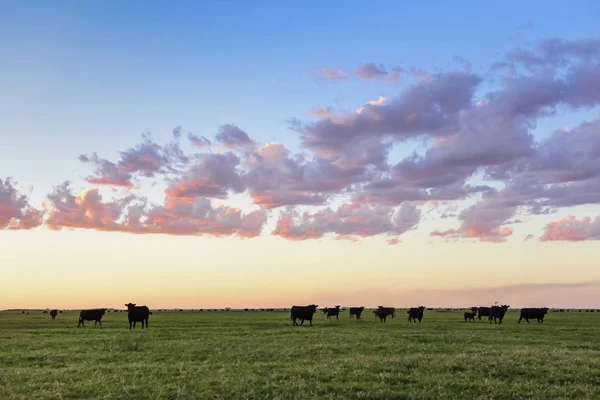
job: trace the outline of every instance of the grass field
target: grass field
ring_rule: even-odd
[[[0,399],[64,399],[79,398],[158,399],[460,399],[551,399],[600,399],[600,313],[549,313],[544,324],[517,324],[518,313],[510,310],[501,326],[485,322],[463,323],[462,312],[426,311],[422,325],[408,324],[404,310],[397,313],[397,317],[382,325],[366,310],[362,320],[351,320],[345,312],[339,321],[327,320],[320,312],[315,316],[314,327],[293,328],[287,312],[153,312],[148,330],[129,331],[126,313],[107,313],[100,328],[89,321],[84,328],[77,328],[78,313],[74,311],[58,315],[56,322],[37,310],[28,315],[12,312],[0,312]]]

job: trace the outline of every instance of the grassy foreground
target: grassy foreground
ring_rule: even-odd
[[[315,317],[314,327],[293,328],[287,312],[153,312],[148,330],[129,331],[126,313],[107,313],[100,328],[87,323],[85,328],[77,328],[77,311],[59,314],[55,322],[42,312],[31,311],[29,315],[12,312],[0,312],[0,399],[69,399],[73,398],[122,399],[471,399],[600,399],[600,314],[572,312],[549,313],[544,324],[517,324],[518,312],[509,312],[502,326],[481,322],[464,324],[461,312],[426,311],[422,325],[408,324],[405,311],[397,312],[397,317],[381,325],[367,310],[360,321],[350,319],[345,312],[339,321],[327,319],[319,312]]]

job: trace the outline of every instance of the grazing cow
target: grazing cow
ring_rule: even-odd
[[[413,307],[408,310],[407,313],[409,315],[408,320],[410,322],[417,322],[417,319],[418,320],[420,324],[423,317],[423,316],[425,308],[424,306],[421,306],[417,307]]]
[[[128,313],[128,317],[130,328],[130,330],[136,326],[136,322],[142,322],[142,329],[144,329],[144,322],[148,329],[148,323],[149,315],[152,314],[147,306],[138,306],[134,303],[129,303],[124,305],[127,307]]]
[[[328,319],[333,316],[335,316],[337,320],[339,317],[340,308],[341,306],[338,305],[332,308],[326,308],[326,313],[327,319]]]
[[[81,310],[79,317],[78,327],[81,326],[85,327],[84,321],[95,321],[95,325],[98,324],[102,325],[101,320],[107,309],[91,309],[89,310]]]
[[[47,314],[48,312],[49,311],[45,310],[44,309],[43,314]]]
[[[50,313],[52,320],[56,320],[55,319],[58,313],[56,309],[54,309],[50,311]]]
[[[465,322],[470,321],[476,322],[475,321],[476,313],[474,312],[465,312],[464,314],[464,318]]]
[[[298,326],[297,319],[301,320],[300,326],[302,326],[305,320],[309,320],[310,326],[312,326],[312,322],[313,316],[317,309],[318,305],[313,304],[306,306],[293,306],[291,309],[291,318],[293,322],[293,326]]]
[[[360,319],[360,317],[365,308],[364,306],[362,307],[352,307],[349,309],[349,313],[350,317],[356,316],[356,319]]]
[[[328,312],[328,308],[326,307],[324,308],[321,309],[321,310],[325,316]]]
[[[536,319],[538,323],[543,323],[544,318],[548,311],[548,308],[523,308],[520,313],[520,317],[518,323],[520,323],[524,319],[529,323],[529,319]]]
[[[490,310],[490,314],[488,318],[491,324],[492,320],[496,323],[502,324],[503,319],[507,311],[507,310],[511,307],[507,305],[504,305],[500,306],[492,306]]]
[[[395,313],[395,308],[391,307],[384,307],[380,306],[375,310],[373,311],[374,315],[379,318],[381,323],[385,323],[387,319],[388,316],[392,316],[392,318],[394,317]]]
[[[378,310],[384,310],[389,313],[388,314],[389,316],[390,314],[393,319],[395,316],[395,308],[393,307],[388,307],[378,306]]]

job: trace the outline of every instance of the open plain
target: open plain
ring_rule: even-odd
[[[461,311],[427,310],[422,324],[408,324],[405,310],[398,310],[395,318],[381,324],[368,309],[360,320],[350,319],[346,310],[338,320],[327,320],[320,311],[316,313],[313,327],[293,327],[288,312],[200,311],[153,311],[148,328],[129,331],[126,312],[108,312],[101,327],[88,322],[85,328],[77,328],[78,311],[68,311],[58,315],[55,322],[40,310],[30,310],[28,315],[17,311],[0,311],[0,399],[68,399],[83,398],[106,399],[310,399],[534,399],[600,399],[600,313],[571,312],[550,312],[543,324],[517,324],[518,311],[509,311],[502,326],[484,321],[464,323]]]

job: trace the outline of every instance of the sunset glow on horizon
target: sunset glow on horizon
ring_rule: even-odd
[[[339,10],[334,4],[313,3],[308,11],[289,4],[198,3],[161,8],[133,2],[120,5],[121,13],[112,13],[98,4],[67,3],[48,5],[24,2],[0,5],[7,24],[0,25],[0,35],[13,38],[0,44],[0,88],[11,95],[0,97],[0,309],[122,307],[128,301],[154,308],[289,307],[294,304],[368,306],[466,307],[499,303],[519,307],[600,308],[600,40],[596,21],[600,8],[595,2],[579,2],[564,10],[544,10],[532,3],[519,6],[519,15],[495,5],[473,3],[467,16],[450,4],[402,6],[393,2],[365,14],[362,5]],[[432,26],[420,26],[412,16],[431,13]],[[578,24],[556,27],[556,18],[566,19],[577,15]]]

